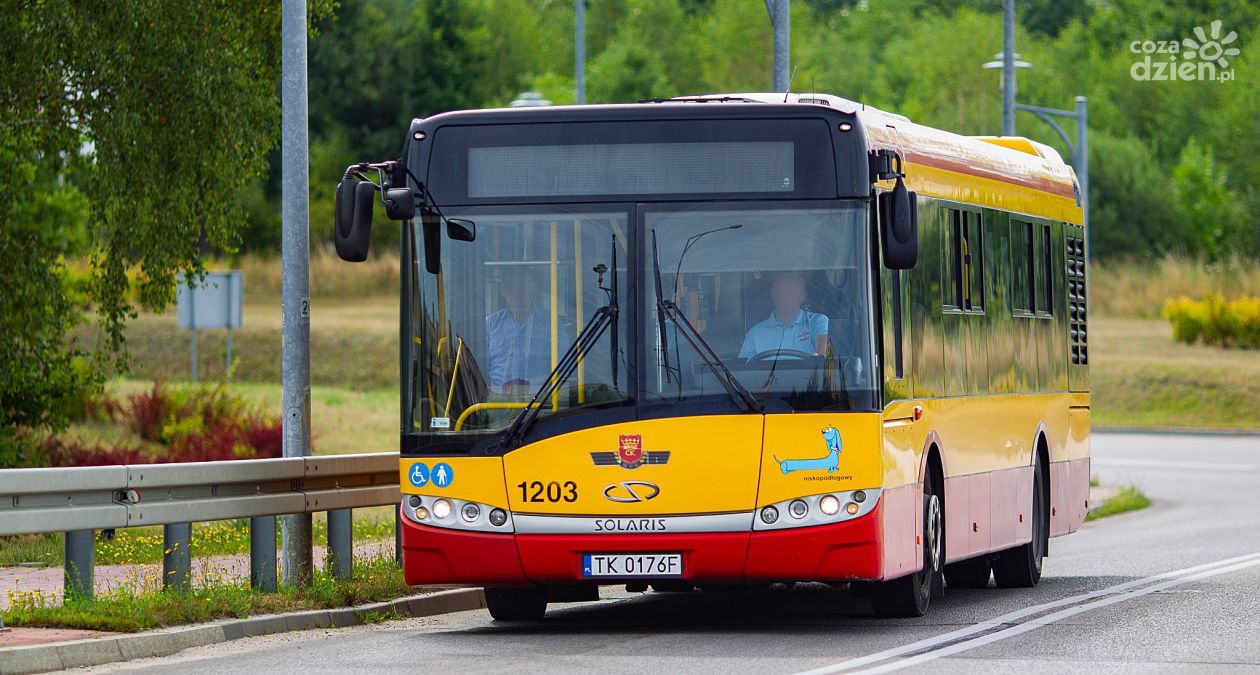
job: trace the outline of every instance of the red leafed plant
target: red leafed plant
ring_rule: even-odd
[[[88,466],[145,463],[166,463],[231,460],[276,457],[281,455],[282,428],[279,420],[254,409],[222,386],[175,390],[158,380],[149,390],[127,397],[126,402],[104,397],[89,404],[88,416],[101,421],[120,423],[136,438],[119,440],[87,440],[71,435],[49,436],[39,445],[46,460],[52,466]]]

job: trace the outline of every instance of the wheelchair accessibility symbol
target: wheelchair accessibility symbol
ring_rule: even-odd
[[[429,468],[424,463],[417,463],[412,465],[411,469],[408,475],[411,484],[416,487],[422,487],[428,485],[430,478]]]

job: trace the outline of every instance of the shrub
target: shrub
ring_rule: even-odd
[[[1166,300],[1162,313],[1172,326],[1174,340],[1188,344],[1201,340],[1206,344],[1249,349],[1260,349],[1260,299],[1244,295],[1228,301],[1220,294],[1211,293],[1204,296],[1203,301],[1195,301],[1183,296]]]
[[[149,390],[129,396],[125,402],[102,396],[91,401],[84,407],[88,417],[103,422],[112,422],[126,428],[132,435],[121,440],[85,439],[78,434],[48,435],[37,444],[37,451],[29,455],[36,460],[20,463],[26,466],[92,466],[120,464],[213,461],[277,457],[281,456],[282,428],[279,420],[255,410],[223,386],[174,389],[157,380]]]

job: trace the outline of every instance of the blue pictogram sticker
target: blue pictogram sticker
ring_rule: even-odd
[[[420,463],[414,463],[411,468],[408,475],[409,480],[413,486],[418,487],[426,486],[429,482],[430,478],[430,473],[427,465]]]
[[[440,488],[444,488],[450,485],[453,481],[453,469],[445,462],[434,465],[431,475],[432,480],[435,486]]]

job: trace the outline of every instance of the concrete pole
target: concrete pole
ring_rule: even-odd
[[[787,92],[790,86],[790,0],[766,0],[767,8],[770,13],[774,39],[773,68],[773,84],[775,92]]]
[[[282,0],[282,266],[282,358],[283,456],[299,457],[309,455],[310,411],[310,339],[309,268],[307,74],[307,25],[306,0]],[[284,516],[282,531],[283,560],[282,577],[285,584],[300,587],[309,585],[312,573],[312,523],[310,514],[292,514]]]
[[[575,53],[576,104],[585,104],[585,0],[576,0]]]
[[[1002,109],[1003,113],[1002,134],[1006,136],[1012,136],[1016,134],[1015,118],[1016,84],[1015,49],[1015,11],[1014,0],[1004,0],[1003,51],[1003,105]]]

